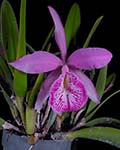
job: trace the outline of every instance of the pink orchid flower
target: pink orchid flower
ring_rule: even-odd
[[[112,58],[112,54],[107,50],[103,48],[81,48],[75,51],[67,58],[66,38],[65,35],[64,28],[61,21],[59,16],[55,10],[50,6],[48,8],[52,17],[55,27],[55,39],[61,53],[61,59],[55,55],[49,52],[41,51],[34,52],[33,54],[29,54],[22,57],[15,61],[10,63],[10,65],[17,69],[26,73],[37,74],[43,73],[47,72],[52,71],[47,77],[44,81],[40,89],[35,105],[35,109],[38,111],[40,110],[44,101],[49,97],[49,104],[53,110],[54,112],[58,113],[71,111],[75,111],[80,109],[87,103],[88,97],[93,101],[96,103],[99,103],[99,99],[95,88],[92,82],[84,73],[80,72],[80,69],[89,70],[95,69],[96,68],[100,68],[108,64]]]

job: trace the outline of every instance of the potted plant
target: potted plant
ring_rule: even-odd
[[[21,0],[20,14],[19,29],[18,27],[14,12],[10,4],[7,0],[3,0],[1,7],[0,18],[1,16],[1,43],[2,51],[0,55],[0,75],[1,79],[0,88],[5,99],[9,106],[14,122],[9,120],[4,120],[4,117],[0,119],[0,128],[3,129],[2,144],[4,150],[25,149],[33,149],[37,150],[40,149],[45,150],[49,149],[62,150],[70,150],[73,139],[80,137],[85,138],[92,139],[108,143],[117,147],[120,148],[120,130],[114,124],[120,125],[120,121],[116,119],[107,117],[92,119],[93,116],[102,105],[114,95],[120,92],[120,90],[113,92],[111,95],[107,96],[107,94],[103,100],[103,96],[111,87],[115,78],[115,74],[107,75],[108,64],[112,58],[112,53],[104,48],[92,47],[88,47],[91,37],[104,16],[99,17],[96,21],[82,48],[75,50],[68,57],[67,52],[69,48],[71,40],[74,38],[80,25],[80,11],[78,3],[73,4],[69,12],[64,28],[60,18],[55,8],[48,6],[48,9],[53,21],[54,25],[45,41],[43,45],[42,50],[36,51],[27,43],[25,35],[26,33],[26,0]],[[52,46],[50,39],[54,36],[55,37],[55,41],[59,49],[55,53],[51,52]],[[99,69],[99,73],[95,73],[95,69]],[[98,78],[97,79],[95,88],[95,84],[94,78]],[[88,77],[86,74],[86,70],[88,70]],[[112,127],[108,125],[113,125]]]

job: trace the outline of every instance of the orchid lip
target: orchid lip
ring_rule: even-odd
[[[80,82],[78,77],[72,73],[71,72],[67,72],[62,74],[61,74],[57,80],[52,84],[50,91],[49,103],[53,110],[57,113],[72,111],[78,110],[79,109],[85,105],[87,101],[88,97],[87,96],[86,91],[82,83]]]

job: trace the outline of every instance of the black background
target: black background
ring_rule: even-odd
[[[26,23],[27,28],[26,35],[27,41],[31,46],[37,50],[41,49],[43,43],[47,35],[53,24],[50,14],[49,14],[47,6],[50,5],[56,9],[60,16],[63,23],[64,24],[68,13],[70,8],[75,1],[79,4],[81,12],[81,26],[78,33],[79,43],[79,45],[81,48],[89,32],[95,21],[99,16],[103,15],[104,17],[97,30],[92,38],[92,39],[89,46],[94,47],[103,47],[111,51],[113,55],[113,58],[109,65],[109,69],[108,72],[109,74],[113,72],[115,72],[117,75],[116,81],[114,85],[112,90],[109,93],[114,91],[118,89],[120,89],[120,82],[119,78],[120,74],[119,68],[120,69],[120,34],[120,22],[119,24],[120,16],[120,10],[119,6],[118,1],[96,0],[97,1],[89,0],[35,0],[28,0],[27,3],[27,25]],[[118,94],[115,96],[109,101],[96,113],[96,117],[100,116],[105,117],[103,116],[113,117],[119,119],[120,119],[120,94]],[[96,142],[96,144],[92,141],[91,140],[87,141],[82,139],[81,143],[91,146],[91,148],[97,148],[97,146],[99,146],[110,149],[114,149],[115,150],[116,149],[112,147],[102,143]],[[0,112],[0,116],[4,117],[5,119],[9,119],[10,115],[8,108],[6,108],[5,103],[1,97]],[[19,14],[20,0],[9,0],[15,12],[17,19],[19,23]],[[79,148],[80,144],[78,144]]]

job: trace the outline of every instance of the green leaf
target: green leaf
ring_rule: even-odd
[[[28,135],[32,135],[34,133],[35,129],[36,122],[37,114],[34,109],[33,109],[28,106],[26,109],[26,132]]]
[[[20,25],[19,34],[18,46],[17,51],[17,58],[22,57],[24,55],[26,55],[26,0],[21,0],[20,16],[20,23],[19,27]],[[15,70],[14,77],[14,88],[16,95],[20,97],[24,97],[26,93],[27,87],[27,74],[24,73],[17,70]]]
[[[55,121],[57,114],[52,111],[51,110],[49,117],[49,118],[45,126],[45,128],[50,129],[50,128],[53,124]]]
[[[110,144],[111,145],[116,146],[114,147],[120,148],[120,129],[118,129],[110,127],[93,127],[89,128],[85,128],[72,132],[67,134],[68,139],[72,139],[81,137],[82,138],[92,139],[95,140]]]
[[[107,68],[109,67],[106,66],[102,68],[102,70],[101,68],[97,79],[96,88],[96,89],[100,99],[102,98],[105,88],[106,84],[107,74]]]
[[[44,50],[48,43],[50,39],[53,35],[54,31],[54,27],[52,27],[46,38],[46,39],[42,47],[42,50]]]
[[[18,118],[19,114],[18,116],[18,111],[12,100],[9,96],[1,85],[0,86],[1,90],[4,97],[6,101],[9,106],[11,113],[16,122],[19,124],[19,119]]]
[[[13,106],[13,102],[12,101],[7,93],[1,85],[0,83],[0,88],[3,95],[6,101],[10,108],[11,107]]]
[[[7,61],[14,61],[16,58],[16,54],[18,42],[18,28],[16,19],[13,9],[10,4],[7,0],[3,0],[1,7],[1,35],[2,45],[4,49],[4,51]]]
[[[93,35],[100,23],[103,18],[103,16],[100,16],[95,22],[86,40],[83,46],[83,48],[89,47],[88,46]]]
[[[27,87],[27,74],[24,73],[20,71],[16,70],[14,72],[14,89],[16,96],[16,100],[19,112],[20,112],[20,115],[23,123],[25,126],[25,118],[24,101],[24,96],[26,95]],[[26,55],[26,0],[21,0],[20,14],[19,29],[19,36],[18,43],[17,54],[17,58],[21,57],[25,55]]]
[[[116,127],[120,128],[120,120],[114,118],[106,117],[101,117],[99,118],[98,118],[91,120],[85,124],[87,125],[86,126],[92,127],[98,125],[107,125],[108,126],[109,125],[113,127],[114,127],[118,128]]]
[[[112,83],[113,85],[116,79],[116,75],[117,74],[114,73],[110,74],[107,78],[106,83],[106,87],[110,85]]]
[[[11,91],[13,91],[13,81],[11,73],[6,61],[5,62],[5,58],[4,60],[0,55],[0,78],[1,76],[4,82],[4,85],[6,82],[9,86]]]
[[[5,122],[5,120],[1,118],[0,119],[0,130],[4,129],[2,128],[4,127],[2,127]]]
[[[32,89],[30,92],[28,100],[28,105],[31,107],[33,107],[35,99],[36,96],[40,88],[40,86],[42,83],[44,75],[43,74],[39,74]]]
[[[100,101],[102,97],[103,96],[106,84],[107,72],[107,66],[103,67],[101,70],[100,68],[99,74],[97,80],[96,86],[96,90],[99,96]],[[97,104],[92,101],[91,100],[86,113],[87,114],[95,108],[98,104]]]
[[[65,29],[66,37],[67,49],[69,47],[71,39],[75,36],[77,32],[81,22],[80,9],[78,4],[76,3],[74,3],[71,8],[68,15],[65,25]]]

